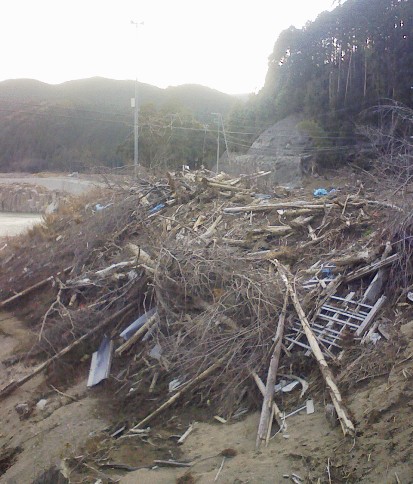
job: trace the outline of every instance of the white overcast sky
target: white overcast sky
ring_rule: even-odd
[[[263,85],[267,69],[267,61],[279,33],[292,24],[299,28],[308,20],[314,20],[319,13],[332,8],[333,0],[96,0],[0,0],[0,79],[31,78],[50,83],[60,83],[68,80],[99,76],[117,79],[134,79],[161,87],[189,83],[197,83],[232,94],[258,91]],[[136,29],[130,20],[144,21],[144,25]]]

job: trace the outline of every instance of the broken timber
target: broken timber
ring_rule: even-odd
[[[282,310],[279,319],[275,339],[275,347],[270,362],[264,396],[261,414],[256,441],[256,449],[258,449],[262,441],[266,441],[269,434],[270,434],[272,425],[272,419],[274,390],[281,352],[286,312],[288,297],[288,293],[286,293]]]
[[[330,203],[309,203],[305,201],[297,201],[295,202],[286,202],[272,203],[257,205],[253,205],[237,207],[228,207],[223,209],[223,213],[227,214],[234,213],[262,212],[280,209],[291,208],[302,208],[314,210],[322,210],[326,208],[332,208],[337,205]]]
[[[138,429],[147,423],[172,405],[186,392],[199,382],[206,378],[210,374],[218,368],[222,363],[224,359],[220,359],[205,370],[200,374],[191,380],[187,383],[176,393],[159,407],[146,417],[133,427],[130,431],[132,432]]]
[[[272,410],[271,415],[275,418],[281,430],[283,427],[283,414],[275,402],[273,400],[272,405]],[[252,376],[262,396],[264,397],[265,395],[266,386],[265,385],[256,372],[251,372],[251,376]]]
[[[277,268],[293,303],[313,353],[319,365],[323,377],[328,387],[331,398],[339,419],[344,435],[355,435],[355,429],[342,400],[341,394],[337,386],[333,375],[329,367],[321,350],[317,340],[312,331],[309,323],[299,301],[298,297],[289,280],[290,275],[289,271],[276,260],[272,262]]]
[[[344,282],[351,282],[355,280],[359,279],[375,271],[380,268],[387,266],[400,259],[400,254],[397,253],[377,262],[372,263],[367,266],[361,268],[347,274],[344,278]]]
[[[71,266],[58,273],[57,272],[56,276],[51,276],[31,286],[20,292],[1,302],[0,303],[0,308],[3,308],[9,304],[22,297],[32,292],[37,289],[41,288],[49,282],[54,281],[55,277],[66,273],[72,270],[73,266]]]

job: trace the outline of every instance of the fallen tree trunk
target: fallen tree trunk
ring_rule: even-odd
[[[276,260],[272,262],[277,268],[282,279],[285,284],[295,308],[312,351],[319,365],[322,375],[329,390],[330,395],[338,416],[344,435],[355,435],[355,429],[353,424],[349,417],[333,375],[328,365],[320,348],[317,340],[312,331],[309,323],[299,301],[299,299],[288,278],[292,276],[290,272]]]
[[[81,337],[70,344],[33,370],[32,372],[18,380],[10,383],[0,391],[0,399],[4,398],[18,388],[48,367],[53,363],[68,353],[80,344],[96,333],[102,330],[114,320],[122,316],[128,312],[134,307],[135,303],[131,303],[126,306],[99,324]]]

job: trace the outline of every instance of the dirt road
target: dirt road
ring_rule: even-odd
[[[27,183],[39,186],[42,186],[50,190],[55,190],[65,192],[74,195],[80,195],[96,187],[102,186],[101,182],[89,178],[85,178],[77,176],[71,177],[67,175],[38,176],[23,174],[0,174],[0,185],[4,184]]]
[[[4,213],[0,213],[0,237],[11,236],[17,235],[23,232],[37,223],[41,222],[43,216],[35,214]]]

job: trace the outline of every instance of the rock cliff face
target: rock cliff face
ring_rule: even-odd
[[[51,191],[39,186],[27,184],[10,184],[6,185],[0,185],[0,211],[3,212],[38,213],[48,213],[52,212],[56,209],[61,198],[61,194],[56,191]]]
[[[309,137],[298,129],[297,125],[301,120],[299,116],[289,116],[265,130],[252,145],[246,155],[238,156],[230,163],[228,163],[228,170],[232,172],[245,173],[249,173],[260,170],[271,171],[271,180],[275,185],[279,185],[291,188],[296,187],[301,185],[303,176],[307,171],[308,155],[306,154],[311,147],[311,143]]]

